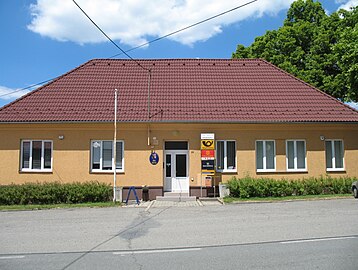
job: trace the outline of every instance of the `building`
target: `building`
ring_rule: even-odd
[[[113,184],[114,91],[118,88],[117,134],[116,152],[117,184],[125,189],[134,185],[139,191],[143,185],[149,186],[151,199],[165,191],[189,193],[194,196],[208,195],[206,176],[214,170],[216,183],[226,181],[233,176],[242,177],[246,176],[295,179],[321,175],[358,177],[358,112],[326,94],[263,60],[254,59],[234,60],[173,59],[169,60],[130,60],[94,59],[0,109],[0,184],[51,181],[69,182],[94,180]]]

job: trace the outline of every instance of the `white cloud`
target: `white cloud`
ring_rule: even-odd
[[[341,4],[342,4],[338,9],[338,10],[341,9],[350,10],[351,7],[356,7],[358,4],[358,0],[336,0],[336,3]]]
[[[28,90],[19,91],[14,93],[13,92],[18,90],[20,89],[13,89],[3,86],[0,85],[0,99],[7,100],[13,100],[18,98],[29,92]]]
[[[77,2],[86,12],[112,39],[131,46],[139,45],[153,38],[162,36],[248,2],[250,0],[205,0],[157,0],[153,1],[143,0],[77,0]],[[107,40],[82,13],[72,1],[54,0],[37,0],[36,4],[31,5],[32,20],[28,27],[31,31],[50,38],[61,41],[72,41],[80,44],[89,43],[99,43]],[[204,41],[221,32],[223,27],[250,18],[260,17],[266,14],[271,15],[277,14],[280,10],[288,8],[294,0],[260,0],[247,6],[170,37],[169,38],[186,45],[191,45],[198,41]]]

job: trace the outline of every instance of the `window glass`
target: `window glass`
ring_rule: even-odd
[[[263,169],[263,141],[257,141],[256,144],[256,159],[257,169]]]
[[[101,147],[100,149],[101,143],[98,141],[94,141],[92,144],[92,169],[100,169],[100,163]]]
[[[326,141],[325,146],[326,144],[326,167],[329,168],[333,168],[332,159],[333,157],[331,141]]]
[[[167,154],[166,157],[166,177],[171,177],[171,154]]]
[[[296,141],[297,146],[297,169],[304,169],[306,168],[305,159],[306,155],[305,146],[305,141]]]
[[[114,152],[113,150],[114,144],[113,146],[113,141],[105,141],[98,140],[92,141],[91,148],[91,169],[97,171],[113,171]],[[116,170],[124,171],[124,141],[116,141]]]
[[[51,169],[51,157],[52,147],[52,143],[50,142],[44,142],[44,168],[47,169]]]
[[[169,141],[165,142],[165,150],[188,150],[188,142],[184,141]]]
[[[287,144],[287,153],[288,165],[288,169],[292,169],[296,168],[294,166],[294,141],[288,141]]]
[[[274,159],[274,142],[272,141],[266,141],[266,169],[273,169],[275,168]]]
[[[36,170],[37,171],[45,170],[48,171],[52,169],[52,141],[48,141],[38,140],[35,141],[29,140],[25,141],[22,141],[21,156],[21,170],[26,171]]]
[[[102,170],[112,170],[112,141],[103,141],[102,144]]]
[[[335,163],[335,168],[339,168],[342,169],[343,167],[343,148],[342,141],[334,141],[334,145]]]
[[[31,168],[30,167],[30,142],[23,142],[22,152],[23,150],[22,157],[22,168],[27,169]]]
[[[218,171],[224,171],[222,172],[236,170],[236,142],[234,141],[221,140],[216,142],[216,167]]]
[[[187,169],[186,154],[176,154],[176,177],[186,177],[187,175]]]
[[[121,142],[117,142],[116,145],[116,169],[122,169],[123,167],[123,155],[122,157],[123,149],[123,143]]]
[[[235,142],[233,141],[227,141],[227,169],[235,169],[236,167],[236,151]]]
[[[223,170],[224,168],[224,141],[217,141],[217,151],[216,149],[217,157],[217,169],[219,170]]]
[[[41,163],[42,145],[42,141],[33,141],[32,144],[32,169],[41,169]]]

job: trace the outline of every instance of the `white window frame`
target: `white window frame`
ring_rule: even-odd
[[[113,173],[114,171],[113,164],[114,161],[113,140],[91,140],[90,145],[90,150],[91,154],[90,159],[90,171],[93,173],[99,172],[100,173]],[[112,168],[111,170],[104,170],[102,169],[103,163],[102,157],[103,153],[102,149],[103,145],[103,142],[111,142],[112,144],[112,156],[111,160]],[[93,169],[93,142],[99,142],[100,144],[100,169]],[[121,173],[125,172],[124,171],[124,140],[118,140],[115,142],[119,143],[118,142],[122,143],[122,169],[117,169],[116,172]]]
[[[331,142],[332,160],[331,159],[332,164],[332,168],[328,168],[327,165],[327,164],[325,164],[326,168],[327,173],[328,172],[341,171],[345,171],[345,157],[344,159],[345,154],[344,141],[341,139],[328,139],[326,140],[325,141],[325,155],[327,155],[326,144],[326,142]],[[334,142],[338,141],[342,143],[342,148],[343,152],[342,157],[342,163],[343,167],[341,168],[336,168],[335,165],[336,167],[335,156],[336,158],[334,143]],[[325,157],[325,162],[326,163],[326,159]]]
[[[218,151],[217,153],[218,146],[217,148],[218,142],[224,142],[224,168],[222,169],[218,169],[216,165],[216,171],[219,172],[224,172],[222,173],[229,172],[237,172],[237,147],[236,140],[217,140],[216,143],[216,151],[215,149],[216,157],[216,162],[218,159],[217,160]],[[229,142],[234,142],[235,154],[235,168],[231,169],[228,168],[227,163],[227,143]]]
[[[23,172],[52,172],[53,164],[53,142],[52,140],[34,139],[23,139],[25,140],[21,140],[20,162],[20,171]],[[32,169],[32,154],[33,142],[37,141],[41,141],[41,169]],[[44,168],[45,161],[44,158],[44,144],[47,143],[51,143],[51,168]],[[23,146],[25,142],[29,142],[30,144],[29,164],[29,168],[23,168]]]
[[[307,158],[306,141],[303,139],[289,139],[291,140],[286,140],[286,170],[288,171],[303,172],[307,172]],[[304,146],[305,160],[304,162],[305,168],[301,169],[298,169],[297,150],[297,142],[300,142],[298,141],[302,141],[304,142]],[[293,142],[294,144],[294,168],[288,168],[288,163],[289,165],[288,158],[288,142]]]
[[[256,172],[276,172],[276,141],[274,140],[256,140],[255,143],[255,158],[256,168]],[[272,169],[266,169],[266,142],[273,142],[274,144],[274,168]],[[258,169],[257,158],[257,142],[263,142],[263,154],[262,152],[263,160],[263,169]]]

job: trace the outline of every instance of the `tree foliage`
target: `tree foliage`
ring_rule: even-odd
[[[253,43],[247,47],[239,44],[232,56],[234,58],[262,58],[337,98],[347,101],[357,101],[358,97],[358,8],[356,7],[348,11],[344,10],[340,10],[330,15],[326,14],[320,3],[312,0],[297,0],[291,6],[287,13],[287,17],[284,21],[283,26],[276,30],[268,31],[262,36],[257,37]]]

